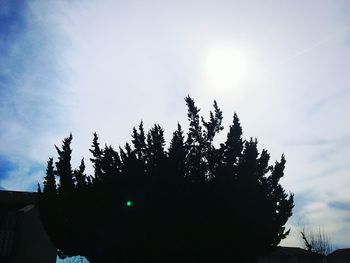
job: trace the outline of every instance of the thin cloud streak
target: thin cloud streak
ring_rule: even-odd
[[[342,36],[346,33],[350,31],[350,25],[346,26],[337,32],[330,34],[326,37],[316,42],[310,46],[302,49],[289,57],[274,65],[273,68],[278,68],[285,65],[294,60],[309,53],[322,46]],[[267,69],[267,72],[274,69]]]
[[[339,100],[343,99],[350,95],[350,88],[349,88],[338,91],[334,94],[329,95],[326,97],[320,100],[312,105],[309,110],[309,113],[312,114],[318,111],[327,104],[331,103],[335,103],[338,99]]]
[[[28,189],[32,190],[36,189],[36,184],[42,174],[45,164],[42,160],[47,158],[48,148],[52,145],[59,133],[64,115],[57,115],[58,111],[64,112],[64,106],[61,95],[63,90],[59,91],[57,87],[62,84],[60,77],[62,70],[57,62],[59,53],[56,44],[60,32],[52,33],[55,29],[54,21],[43,1],[34,1],[26,3],[22,1],[6,1],[2,3],[5,7],[6,12],[1,13],[0,48],[5,53],[1,53],[0,80],[0,116],[2,121],[0,135],[0,154],[10,163],[17,164],[9,170],[0,170],[4,178],[1,183],[6,189],[23,190]]]

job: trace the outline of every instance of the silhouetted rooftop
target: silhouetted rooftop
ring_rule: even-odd
[[[350,263],[350,248],[346,248],[344,249],[338,249],[331,253],[327,256],[327,260],[344,259],[348,259]]]
[[[33,192],[15,191],[0,191],[0,206],[14,205],[15,206],[24,206],[30,204],[36,204],[38,200],[38,196],[37,192]]]
[[[297,247],[279,247],[271,254],[280,256],[285,255],[287,256],[291,255],[300,256],[309,255],[309,252],[307,250]]]

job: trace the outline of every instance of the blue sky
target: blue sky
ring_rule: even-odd
[[[277,160],[283,152],[287,160],[286,175],[282,182],[285,188],[295,193],[296,201],[295,212],[289,223],[293,230],[284,245],[299,245],[298,230],[301,222],[323,227],[337,247],[350,247],[350,200],[350,127],[349,123],[350,99],[350,4],[345,0],[327,1],[210,1],[118,1],[80,1],[73,4],[67,1],[32,1],[6,0],[0,2],[0,185],[10,190],[35,190],[37,181],[42,181],[47,159],[51,156],[56,157],[53,146],[73,132],[73,161],[76,165],[81,157],[88,158],[93,132],[98,132],[101,140],[116,147],[130,140],[131,128],[142,119],[147,129],[156,121],[163,126],[168,141],[179,120],[186,127],[186,110],[183,98],[190,93],[206,117],[214,98],[223,111],[225,128],[231,123],[233,112],[237,112],[243,126],[244,138],[257,137],[261,148],[267,148],[271,154],[271,160]],[[224,132],[219,140],[225,137]]]

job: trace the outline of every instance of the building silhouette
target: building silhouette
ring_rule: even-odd
[[[7,191],[0,191],[0,263],[21,263],[25,262],[46,263],[51,263],[56,262],[56,250],[45,231],[42,225],[37,207],[36,206],[38,199],[37,193],[33,192]]]

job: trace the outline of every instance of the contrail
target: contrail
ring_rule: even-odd
[[[303,55],[313,50],[314,49],[319,47],[328,42],[329,42],[345,32],[350,30],[350,25],[348,25],[341,30],[333,34],[331,34],[327,37],[317,42],[313,45],[307,48],[305,48],[295,54],[281,63],[279,64],[283,64],[287,62]]]
[[[325,44],[338,37],[344,33],[350,30],[350,25],[348,25],[336,33],[331,34],[325,38],[317,42],[311,46],[300,50],[293,55],[289,57],[274,65],[273,68],[277,67],[282,66],[295,59],[306,54],[319,47]],[[265,72],[266,73],[270,72],[272,68],[268,68]]]

